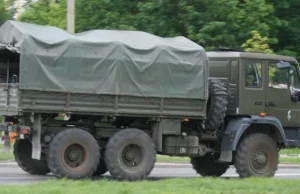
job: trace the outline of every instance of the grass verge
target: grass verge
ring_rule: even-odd
[[[9,160],[14,159],[14,157],[13,153],[0,153],[0,160]]]
[[[4,145],[0,144],[0,160],[9,160],[14,159],[13,150],[13,144],[11,144],[11,149],[10,153],[4,153],[2,152],[3,146]]]
[[[280,152],[280,154],[288,155],[291,154],[296,154],[300,155],[300,149],[298,148],[292,148],[288,149],[282,149]]]
[[[296,164],[300,164],[300,157],[281,157],[280,159],[280,163],[283,164],[289,164],[287,163]]]
[[[101,193],[118,194],[197,194],[201,193],[212,194],[241,194],[239,193],[248,194],[279,194],[283,193],[298,194],[300,189],[300,185],[298,180],[284,180],[275,178],[267,179],[260,179],[256,178],[246,179],[227,179],[218,178],[220,179],[206,178],[180,178],[176,179],[166,179],[158,181],[125,182],[120,182],[109,180],[90,181],[90,180],[79,181],[63,180],[52,180],[37,184],[19,186],[21,185],[1,185],[1,194],[24,194],[38,193],[49,194],[78,194],[76,193],[85,194],[97,194]]]

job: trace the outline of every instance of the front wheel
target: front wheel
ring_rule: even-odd
[[[243,138],[238,147],[236,152],[235,163],[236,170],[240,177],[249,177],[253,176],[258,177],[270,177],[274,176],[277,169],[279,156],[278,155],[276,143],[271,137],[265,134],[259,133],[256,133],[245,136],[247,137]]]

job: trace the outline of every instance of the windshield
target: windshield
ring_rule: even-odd
[[[289,71],[290,85],[291,90],[298,90],[300,89],[300,85],[298,71],[297,72],[298,68],[298,64],[294,64],[296,63],[292,64],[291,63],[291,67]]]

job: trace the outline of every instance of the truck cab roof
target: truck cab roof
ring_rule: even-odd
[[[256,52],[252,52],[234,51],[209,51],[211,52],[207,52],[207,54],[208,58],[212,59],[213,58],[240,58],[257,59],[276,60],[282,60],[291,62],[298,63],[296,59],[296,58],[288,56],[281,55],[275,54],[271,54]]]

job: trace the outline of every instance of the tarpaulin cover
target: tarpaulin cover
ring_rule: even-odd
[[[170,38],[163,38],[141,31],[95,30],[75,34],[71,34],[61,29],[48,26],[43,26],[13,21],[8,21],[0,27],[0,49],[8,49],[14,52],[20,52],[20,89],[66,92],[76,93],[126,95],[153,97],[182,98],[206,99],[207,95],[206,91],[208,82],[208,59],[205,50],[201,46],[182,36]]]

